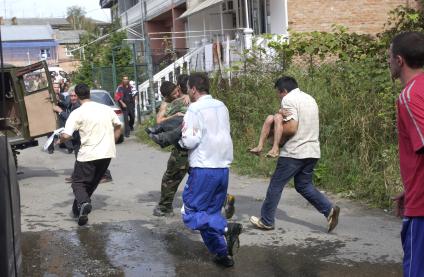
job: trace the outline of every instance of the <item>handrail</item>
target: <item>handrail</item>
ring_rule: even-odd
[[[169,73],[173,72],[175,68],[181,67],[185,64],[183,63],[190,61],[191,58],[196,54],[202,50],[203,50],[203,46],[193,50],[183,56],[175,61],[175,62],[169,65],[157,73],[153,76],[153,82],[157,82],[168,75]],[[149,80],[146,80],[146,81],[139,85],[139,91],[146,91],[149,86]]]

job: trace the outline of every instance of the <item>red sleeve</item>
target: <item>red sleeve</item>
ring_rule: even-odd
[[[414,91],[416,93],[411,93],[411,98],[407,100],[407,107],[410,118],[409,127],[407,130],[411,143],[415,152],[421,150],[424,146],[424,89],[423,92]]]
[[[119,88],[121,87],[118,87],[115,93],[115,97],[114,95],[115,101],[118,101],[122,99],[123,95],[123,93],[121,89]]]

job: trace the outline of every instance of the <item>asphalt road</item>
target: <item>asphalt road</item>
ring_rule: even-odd
[[[277,211],[276,229],[272,231],[260,231],[251,227],[248,220],[251,215],[258,215],[268,184],[268,179],[243,177],[231,174],[229,192],[236,195],[236,213],[233,220],[243,223],[246,231],[240,236],[241,246],[235,257],[235,267],[228,269],[217,267],[201,241],[200,235],[185,228],[180,218],[179,209],[181,205],[181,186],[174,203],[175,216],[170,218],[159,218],[152,216],[152,210],[159,198],[160,182],[169,155],[138,142],[133,136],[117,147],[118,157],[112,161],[110,167],[114,182],[100,184],[92,199],[93,209],[86,226],[80,228],[70,214],[73,197],[70,185],[63,182],[71,173],[75,156],[58,149],[51,155],[41,151],[41,147],[23,150],[19,156],[19,180],[21,189],[23,270],[24,276],[344,276],[402,276],[401,265],[402,253],[400,241],[401,221],[379,209],[368,208],[360,204],[330,196],[341,208],[340,222],[334,233],[326,234],[326,220],[292,188],[285,189]]]

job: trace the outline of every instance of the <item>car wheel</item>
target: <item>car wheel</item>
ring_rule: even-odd
[[[119,144],[123,142],[124,140],[124,136],[122,133],[116,143]]]

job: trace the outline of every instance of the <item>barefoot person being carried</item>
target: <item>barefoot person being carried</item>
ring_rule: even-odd
[[[272,147],[270,151],[265,156],[275,158],[279,156],[280,152],[280,145],[284,144],[284,141],[282,141],[283,135],[283,131],[284,119],[292,114],[287,109],[283,109],[282,101],[284,94],[278,91],[278,95],[281,101],[281,107],[279,111],[274,115],[268,115],[262,127],[258,144],[257,146],[248,151],[253,154],[260,155],[263,149],[266,139],[273,137],[272,141],[273,141]]]

